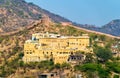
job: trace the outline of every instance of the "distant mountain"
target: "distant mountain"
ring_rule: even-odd
[[[120,36],[120,19],[115,19],[117,20],[114,20],[103,26],[102,27],[100,31],[106,33],[117,36]]]
[[[109,34],[116,36],[120,36],[120,19],[115,19],[117,20],[114,20],[103,26],[99,27],[92,25],[84,24],[86,25],[78,24],[75,23],[73,24],[79,27],[81,27],[87,29],[96,31]]]

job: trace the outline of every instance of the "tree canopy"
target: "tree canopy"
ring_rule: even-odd
[[[97,47],[94,51],[98,58],[98,60],[105,62],[112,58],[112,53],[110,49],[101,47]]]

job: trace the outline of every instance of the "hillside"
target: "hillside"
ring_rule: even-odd
[[[79,25],[83,27],[78,27],[70,24],[66,25],[63,25],[59,22],[70,22],[70,21],[58,15],[56,15],[37,6],[31,3],[27,3],[23,0],[1,0],[0,3],[0,53],[0,77],[11,78],[37,78],[40,73],[46,72],[48,73],[55,72],[61,77],[62,74],[65,78],[69,77],[70,78],[75,78],[77,72],[79,74],[77,75],[84,74],[82,75],[86,77],[97,78],[110,78],[110,76],[116,76],[120,77],[119,72],[120,74],[120,62],[119,64],[120,59],[119,57],[115,58],[112,58],[112,54],[111,59],[107,59],[106,63],[102,62],[97,58],[99,58],[96,53],[103,53],[99,55],[105,57],[108,57],[111,52],[110,50],[115,46],[115,50],[117,49],[118,53],[120,50],[120,38],[111,35],[85,29],[86,26],[90,28],[91,28],[91,25]],[[90,37],[90,43],[91,45],[86,47],[88,48],[92,47],[93,48],[95,53],[86,53],[80,52],[80,53],[85,55],[86,56],[85,61],[81,62],[79,65],[73,66],[70,65],[66,63],[61,65],[57,64],[56,65],[52,62],[50,61],[34,62],[28,63],[24,63],[22,59],[24,55],[23,48],[26,40],[31,39],[31,35],[34,33],[41,33],[40,32],[45,33],[43,32],[48,32],[56,34],[60,34],[64,36],[80,36],[83,34],[88,34]],[[111,23],[103,27],[107,30],[107,27],[111,25],[111,28],[110,33],[112,29],[113,30],[112,26],[115,25],[119,25],[118,21],[113,21],[113,23]],[[108,55],[105,55],[107,54],[103,52],[107,50]],[[104,47],[99,47],[99,46],[103,46]],[[118,23],[118,24],[114,24],[114,23]]]
[[[10,32],[18,29],[27,25],[31,23],[35,20],[39,19],[41,15],[41,14],[37,12],[37,11],[32,8],[31,9],[28,5],[30,4],[28,4],[22,0],[1,0],[0,3],[0,21],[1,33],[6,32]]]
[[[0,59],[0,75],[1,77],[12,78],[22,78],[31,77],[36,78],[37,73],[39,72],[39,73],[47,70],[52,68],[48,68],[46,69],[47,66],[43,64],[41,64],[41,61],[39,64],[37,63],[24,64],[22,60],[23,54],[23,46],[25,42],[25,40],[31,39],[31,36],[33,33],[44,32],[57,33],[66,36],[76,36],[84,34],[88,34],[90,36],[92,44],[94,44],[94,41],[97,37],[105,45],[109,43],[113,43],[117,41],[116,40],[120,41],[120,40],[109,37],[109,36],[107,37],[103,34],[100,35],[99,33],[92,32],[88,30],[77,27],[71,26],[73,25],[63,26],[63,25],[58,23],[54,23],[50,21],[47,22],[47,24],[46,24],[46,20],[41,19],[44,21],[37,21],[37,23],[32,24],[31,28],[22,30],[18,32],[13,34],[14,35],[1,36],[0,39]],[[73,72],[72,74],[70,70],[69,71],[70,75],[71,73],[70,77],[73,76]],[[44,65],[43,67],[39,67],[39,66]],[[59,71],[59,69],[55,70],[58,71]],[[63,70],[66,69],[65,67]],[[72,69],[74,68],[69,68]],[[49,66],[51,66],[50,64]],[[46,68],[43,68],[44,67]]]
[[[21,29],[26,26],[30,25],[31,24],[37,20],[40,20],[44,15],[49,16],[49,19],[50,17],[53,21],[57,22],[66,21],[70,21],[65,19],[66,18],[61,17],[58,15],[53,14],[48,11],[45,10],[31,3],[28,3],[23,0],[0,0],[0,33],[12,32],[13,31]]]
[[[5,34],[6,32],[9,33],[18,31],[23,29],[30,25],[39,20],[41,20],[42,17],[46,16],[52,21],[57,23],[66,22],[70,22],[74,25],[78,27],[94,31],[99,32],[100,32],[116,36],[120,36],[120,31],[119,33],[120,25],[120,21],[119,19],[111,21],[111,22],[103,26],[99,27],[92,25],[84,24],[86,25],[80,24],[78,24],[71,21],[67,19],[56,14],[50,12],[37,6],[32,3],[28,3],[23,0],[1,0],[0,3],[0,34]]]

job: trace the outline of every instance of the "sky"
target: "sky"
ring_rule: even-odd
[[[102,26],[108,23],[113,20],[118,19],[120,19],[120,0],[26,0],[27,2],[31,2],[41,7],[42,8],[47,10],[53,13],[57,14],[66,18],[74,22],[76,22],[82,24],[87,24],[99,26]]]

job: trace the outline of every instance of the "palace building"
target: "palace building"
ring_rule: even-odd
[[[26,40],[25,44],[24,45],[24,55],[23,60],[25,63],[32,62],[37,62],[46,60],[50,60],[52,59],[56,65],[56,63],[57,63],[61,63],[60,64],[65,62],[69,62],[69,60],[70,56],[75,54],[77,52],[92,52],[92,48],[88,48],[90,45],[89,36],[86,34],[85,34],[81,36],[62,36],[58,34],[54,34],[50,33],[46,32],[48,33],[38,33],[32,34],[32,39],[30,40]]]

